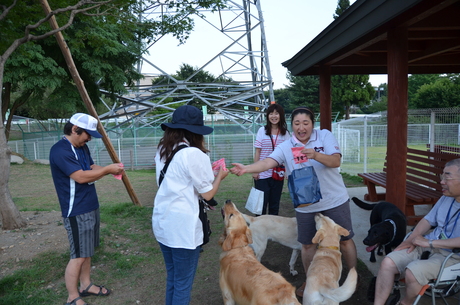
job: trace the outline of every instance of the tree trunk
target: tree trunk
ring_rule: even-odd
[[[7,145],[6,138],[4,131],[3,123],[1,123],[0,130],[0,173],[1,171],[0,180],[0,211],[1,215],[2,227],[5,230],[9,230],[21,228],[26,227],[27,223],[21,215],[18,210],[12,199],[11,195],[9,191],[8,184],[10,168],[10,157],[11,153]]]
[[[15,101],[11,106],[11,101],[10,104],[10,110],[8,119],[5,128],[6,128],[5,133],[7,142],[9,139],[13,117],[19,108],[20,107],[26,103],[32,94],[32,90],[26,90],[25,93],[21,94],[21,96],[15,100]]]
[[[345,107],[345,120],[349,120],[350,118],[350,107],[351,106],[347,105]]]
[[[24,227],[28,224],[22,217],[12,199],[8,186],[10,170],[10,160],[11,152],[7,144],[7,139],[5,133],[4,118],[3,115],[0,119],[0,211],[3,230],[10,230]],[[6,60],[0,56],[0,91],[2,87],[4,67]],[[0,110],[2,106],[2,94],[0,94]]]
[[[2,117],[5,119],[6,114],[9,108],[9,105],[11,97],[11,90],[12,84],[9,82],[3,84],[3,92],[1,92],[2,96],[0,97],[2,102],[1,103],[2,106],[0,108]]]

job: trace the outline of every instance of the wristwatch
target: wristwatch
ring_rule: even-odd
[[[433,241],[431,238],[429,241],[429,245],[432,250],[434,249],[433,245]]]

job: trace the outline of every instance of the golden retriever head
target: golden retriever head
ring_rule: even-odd
[[[231,200],[227,200],[222,208],[222,213],[224,220],[224,231],[219,240],[219,243],[222,247],[223,251],[228,251],[235,248],[240,248],[253,243],[252,238],[252,234],[245,220],[242,215]]]
[[[350,234],[349,231],[338,225],[330,218],[321,214],[322,213],[317,213],[315,216],[316,227],[317,231],[315,235],[311,241],[315,244],[319,244],[323,247],[335,247],[339,248],[340,236],[347,236]]]

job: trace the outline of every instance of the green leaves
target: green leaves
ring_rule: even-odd
[[[373,98],[375,94],[374,88],[372,86],[369,82],[369,75],[336,75],[332,77],[332,95],[333,111],[337,111],[344,112],[345,108],[346,119],[348,119],[349,113],[349,109],[352,105],[361,106],[368,105]]]
[[[112,93],[125,93],[125,85],[131,85],[143,77],[135,68],[138,60],[149,44],[163,35],[171,34],[182,44],[188,37],[194,26],[193,17],[200,14],[198,9],[206,8],[213,11],[224,7],[224,1],[220,0],[193,1],[183,0],[152,1],[112,0],[96,9],[75,15],[72,25],[63,31],[64,36],[80,75],[93,102],[97,107],[100,97],[99,89],[104,89]],[[70,116],[76,110],[83,110],[81,99],[70,75],[66,63],[54,37],[49,37],[45,39],[30,41],[17,48],[6,62],[4,73],[4,81],[12,84],[11,105],[14,105],[17,96],[31,96],[27,103],[20,107],[22,114],[39,118]],[[26,27],[36,24],[46,16],[38,2],[30,2],[18,1],[8,14],[0,20],[0,56],[18,39],[24,37]],[[49,2],[52,10],[58,11],[71,5],[86,8],[99,3],[96,1],[87,4],[81,1],[77,3],[66,0],[54,0]],[[31,30],[31,35],[42,35],[50,31],[51,28],[46,20],[42,25]],[[70,11],[55,14],[59,26],[63,26],[69,21]],[[164,14],[145,15],[155,8],[165,12]],[[8,0],[6,4],[11,6],[12,0]]]
[[[440,77],[431,83],[424,84],[418,89],[412,102],[411,106],[417,108],[440,108],[457,107],[459,106],[460,88],[460,84],[458,84],[458,75],[452,75],[448,76],[444,76]]]
[[[54,88],[60,86],[62,83],[62,78],[66,76],[65,70],[61,67],[51,58],[46,56],[45,52],[41,46],[37,44],[30,43],[20,46],[9,58],[6,63],[4,79],[5,82],[9,82],[16,85],[15,88],[23,90],[44,90],[48,88]]]

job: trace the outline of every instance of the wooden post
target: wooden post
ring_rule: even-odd
[[[392,202],[406,214],[408,208],[414,208],[406,206],[406,178],[407,156],[407,133],[408,111],[408,43],[407,38],[408,34],[406,26],[405,27],[395,28],[388,32],[388,104],[387,159],[387,178],[386,201]]]
[[[320,81],[319,87],[320,103],[320,129],[327,129],[332,131],[332,113],[331,90],[331,70],[329,65],[320,65],[320,76],[319,74]]]
[[[114,163],[121,163],[112,144],[100,121],[97,113],[87,92],[83,82],[76,67],[69,49],[61,32],[57,32],[55,36],[68,66],[69,70],[81,96],[82,99],[86,106],[89,113],[98,120],[98,130],[103,137],[102,139],[111,158]],[[142,206],[138,199],[130,182],[125,172],[123,171],[122,180],[133,203],[138,206]],[[39,0],[42,6],[46,15],[52,12],[47,0]],[[59,29],[55,16],[52,16],[49,21],[52,29]]]

